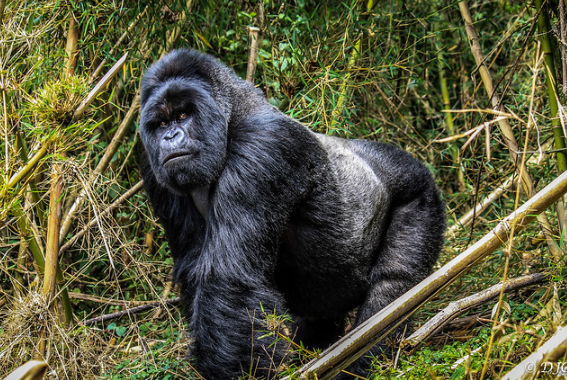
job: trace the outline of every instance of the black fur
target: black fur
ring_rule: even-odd
[[[140,132],[146,153],[143,175],[151,203],[164,226],[174,259],[174,279],[179,285],[192,339],[191,352],[196,369],[207,379],[234,379],[248,372],[260,378],[273,378],[286,355],[287,347],[269,334],[264,313],[291,314],[296,322],[296,339],[311,347],[327,347],[343,333],[346,313],[357,307],[356,326],[428,275],[441,249],[445,224],[444,206],[429,171],[409,154],[391,146],[372,141],[346,140],[314,133],[269,105],[259,90],[237,77],[232,71],[212,57],[188,50],[176,50],[152,66],[145,75],[142,86]],[[353,371],[367,369],[368,362],[363,360],[350,367]]]

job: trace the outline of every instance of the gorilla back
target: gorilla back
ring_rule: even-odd
[[[143,172],[146,188],[155,212],[164,226],[174,260],[174,281],[180,284],[181,295],[192,339],[190,354],[198,371],[207,379],[236,379],[244,374],[273,379],[285,361],[288,347],[269,333],[265,312],[292,315],[294,322],[293,339],[311,347],[325,348],[344,333],[346,314],[357,307],[355,326],[361,323],[428,275],[441,249],[445,224],[444,206],[429,170],[409,154],[389,145],[371,141],[347,140],[314,133],[269,105],[260,91],[215,59],[191,50],[175,50],[147,70],[142,83],[140,133],[145,150]],[[348,369],[352,372],[365,372],[369,365],[368,359],[360,359]]]

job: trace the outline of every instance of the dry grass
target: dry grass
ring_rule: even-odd
[[[50,367],[46,379],[83,379],[96,378],[107,368],[112,364],[111,356],[112,350],[107,347],[95,330],[87,329],[79,331],[62,327],[56,314],[50,312],[43,296],[36,291],[29,291],[24,298],[14,298],[7,307],[3,309],[0,315],[4,332],[0,336],[0,377],[4,377],[12,370],[19,366],[27,359],[37,358],[45,360]],[[48,342],[46,353],[41,354],[42,339]]]

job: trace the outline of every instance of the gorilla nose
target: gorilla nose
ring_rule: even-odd
[[[166,132],[164,136],[163,135],[163,140],[169,144],[169,145],[176,146],[180,145],[183,142],[184,138],[184,134],[182,130],[180,129],[174,129]]]

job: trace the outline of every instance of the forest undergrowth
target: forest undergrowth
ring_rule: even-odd
[[[544,189],[567,170],[564,103],[567,98],[567,43],[566,4],[561,1],[428,1],[352,2],[192,1],[145,2],[141,1],[74,2],[66,0],[0,1],[0,361],[0,379],[31,359],[47,362],[47,379],[198,379],[186,358],[188,340],[171,279],[172,263],[164,234],[148,203],[139,172],[140,144],[137,131],[140,79],[150,64],[175,47],[190,47],[214,55],[246,78],[252,26],[259,28],[257,66],[252,79],[273,105],[316,131],[345,137],[378,140],[399,146],[425,162],[434,175],[446,203],[449,227],[438,269],[465,252],[499,225],[506,227],[506,238],[444,285],[412,317],[412,331],[418,331],[417,339],[391,340],[393,356],[376,358],[372,378],[517,379],[524,375],[536,378],[565,378],[567,337],[565,328],[566,220],[563,195],[556,191],[552,202],[527,225],[508,217],[529,200],[548,195]],[[300,361],[284,371],[291,376],[317,354],[295,346]],[[454,306],[449,318],[426,332],[427,321],[438,321],[440,310]],[[287,316],[276,316],[274,323],[287,323]]]

